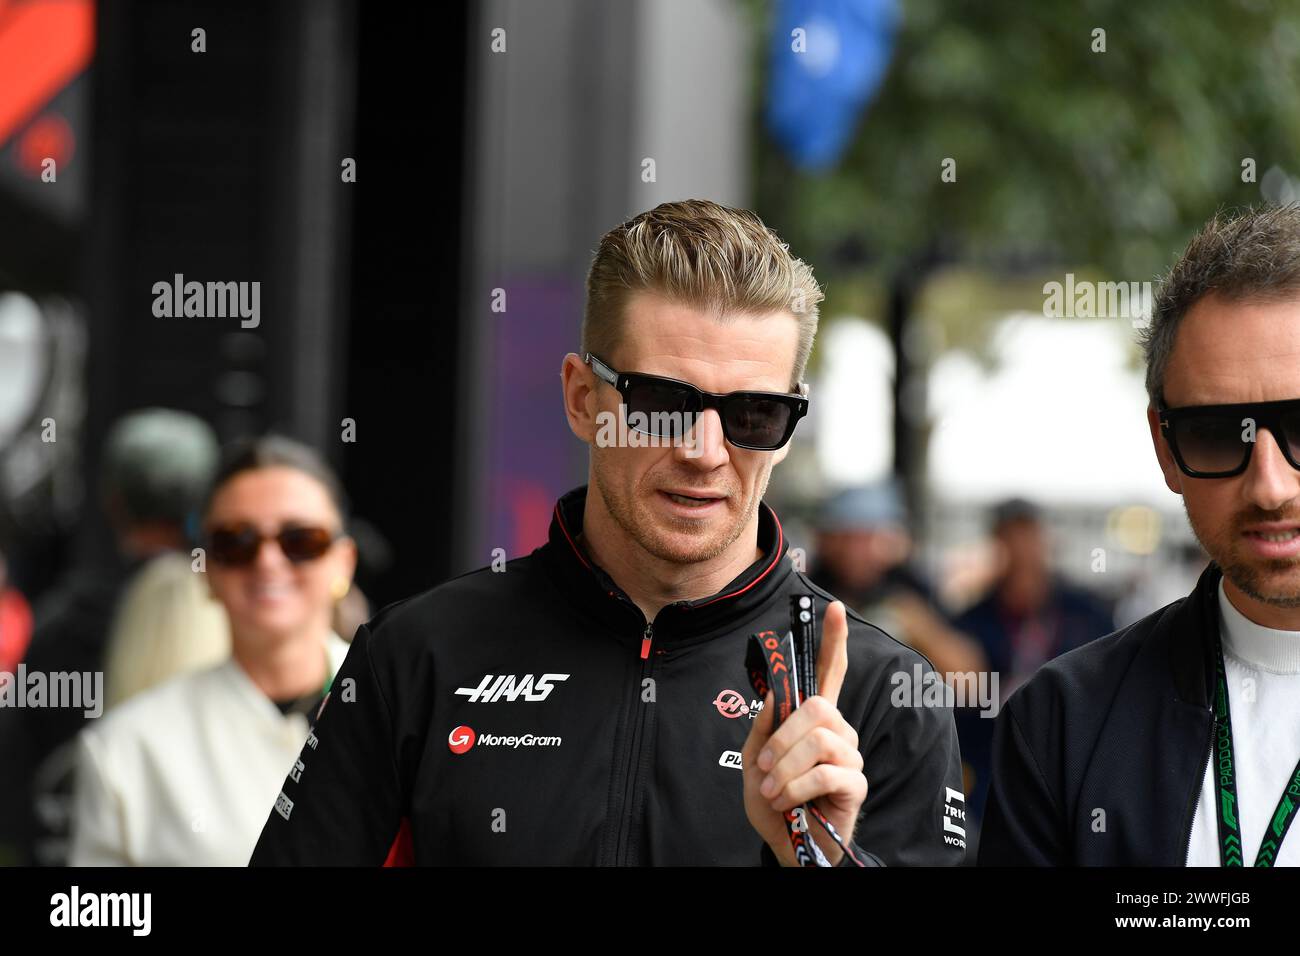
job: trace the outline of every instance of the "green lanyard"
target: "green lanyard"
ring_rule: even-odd
[[[1229,701],[1223,650],[1221,640],[1215,643],[1218,654],[1215,717],[1215,751],[1217,755],[1217,815],[1220,840],[1220,862],[1223,867],[1244,867],[1240,826],[1240,809],[1236,791],[1235,768]],[[1272,867],[1282,842],[1300,806],[1300,761],[1279,801],[1254,863],[1254,867]]]

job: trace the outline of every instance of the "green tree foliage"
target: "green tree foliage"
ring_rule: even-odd
[[[1196,227],[1221,207],[1261,202],[1260,184],[1242,182],[1242,160],[1254,159],[1258,180],[1272,167],[1300,174],[1300,4],[1232,0],[898,0],[901,19],[886,79],[861,120],[851,147],[835,171],[820,175],[796,173],[763,130],[756,156],[757,206],[801,255],[833,274],[837,251],[853,242],[887,271],[938,239],[970,263],[1025,257],[1096,268],[1117,278],[1140,281],[1161,272]],[[770,51],[771,3],[754,0],[747,5],[762,41],[756,44],[760,105]],[[957,182],[941,182],[941,162],[956,159]],[[1096,52],[1097,29],[1104,30],[1105,52]]]

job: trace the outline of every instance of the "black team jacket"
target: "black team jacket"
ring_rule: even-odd
[[[1191,828],[1211,752],[1215,725],[1213,709],[1214,649],[1219,626],[1218,585],[1222,572],[1212,563],[1201,575],[1192,593],[1135,623],[1052,660],[1012,695],[997,718],[989,804],[980,839],[980,865],[1019,865],[1184,866],[1187,858]]]
[[[359,630],[316,723],[270,814],[250,862],[254,865],[344,864],[517,865],[757,865],[775,860],[745,816],[739,755],[756,712],[744,665],[747,636],[758,630],[788,631],[790,595],[813,594],[821,617],[830,596],[793,569],[778,518],[762,504],[758,539],[764,555],[713,597],[666,605],[651,622],[575,544],[585,503],[585,486],[558,501],[546,545],[496,571],[481,568],[385,609]],[[964,858],[960,758],[951,708],[893,705],[893,676],[931,670],[922,656],[850,612],[849,666],[838,707],[858,731],[869,787],[854,840],[872,862],[893,865],[960,864]]]

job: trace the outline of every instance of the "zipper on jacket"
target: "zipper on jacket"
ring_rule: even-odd
[[[613,787],[621,790],[621,798],[617,811],[618,819],[613,846],[604,849],[605,859],[619,866],[626,865],[631,855],[631,843],[636,823],[638,786],[641,776],[641,758],[646,728],[654,718],[642,696],[646,681],[653,673],[658,653],[653,653],[654,622],[646,619],[642,612],[643,627],[639,654],[640,666],[637,679],[631,688],[630,705],[634,710],[630,715],[629,745],[626,749],[622,772],[621,789],[617,781]],[[612,596],[639,610],[633,602],[620,592],[610,591]],[[688,602],[675,602],[672,606]]]
[[[643,631],[640,658],[642,662],[639,672],[639,679],[632,689],[632,705],[634,709],[630,746],[627,756],[621,808],[617,837],[614,847],[614,865],[626,865],[630,855],[630,840],[635,820],[637,791],[645,726],[649,718],[647,712],[648,704],[642,700],[643,687],[654,666],[650,653],[654,635],[652,622],[647,622]]]
[[[1210,713],[1211,717],[1210,734],[1207,744],[1205,761],[1198,778],[1191,806],[1191,810],[1186,829],[1183,868],[1187,867],[1190,854],[1191,833],[1194,826],[1196,811],[1203,793],[1205,776],[1212,758],[1218,722],[1212,707]],[[1215,825],[1217,834],[1217,820]]]

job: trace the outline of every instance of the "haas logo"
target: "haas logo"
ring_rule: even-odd
[[[554,684],[569,679],[569,674],[546,673],[537,678],[529,673],[518,679],[515,675],[485,675],[476,687],[461,687],[456,689],[455,694],[467,697],[470,702],[494,702],[503,698],[508,701],[516,701],[522,696],[525,701],[537,702],[545,700],[554,688]]]
[[[476,736],[472,728],[465,725],[459,725],[451,731],[448,738],[448,744],[451,751],[456,754],[463,754],[472,748],[475,742]]]
[[[746,715],[749,709],[743,696],[734,690],[726,689],[719,692],[713,703],[719,713],[725,717],[734,719]]]

